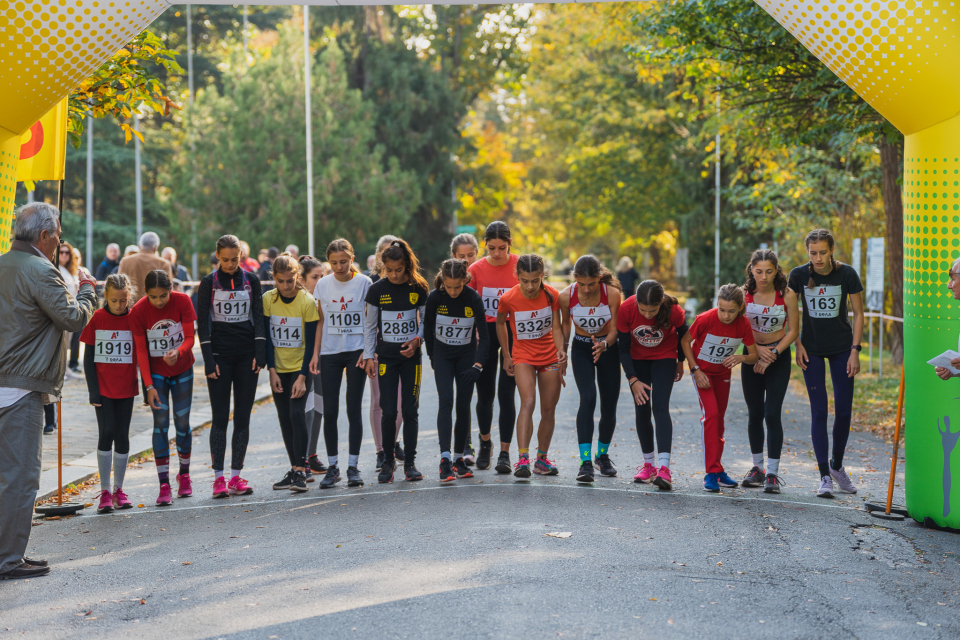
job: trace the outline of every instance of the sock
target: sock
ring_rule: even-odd
[[[98,466],[100,477],[101,490],[110,491],[110,481],[112,458],[112,452],[98,450],[97,453]]]
[[[591,461],[591,443],[579,443],[580,456],[581,462],[587,462]]]
[[[357,467],[358,465],[359,455],[349,454],[349,458],[348,463],[349,467]]]
[[[333,455],[335,456],[328,456],[329,464],[329,466],[337,466],[339,457],[338,455]]]
[[[669,468],[671,454],[669,452],[665,453],[661,452],[658,456],[658,462],[659,466]]]
[[[463,453],[453,453],[453,461],[455,462],[460,460],[463,459],[464,455]]]
[[[122,488],[124,480],[125,472],[129,456],[129,453],[124,453],[122,454],[114,452],[113,457],[113,463],[114,485],[115,488]]]
[[[157,457],[155,460],[160,485],[169,484],[169,457]]]
[[[768,458],[767,463],[767,474],[778,475],[779,465],[780,460],[778,459]]]
[[[611,443],[603,443],[598,441],[597,454],[598,456],[602,455],[607,454],[610,444]]]
[[[525,456],[529,457],[529,448],[518,448],[518,455],[521,456]]]
[[[224,471],[222,470],[214,470],[215,480],[223,477],[224,475]]]
[[[537,457],[539,458],[541,457],[546,458],[548,452],[543,451],[538,448],[537,451]]]
[[[643,452],[643,459],[645,464],[650,463],[652,466],[655,462],[655,452],[651,452],[649,453]]]
[[[829,469],[829,465],[825,463],[820,465],[818,462],[818,468],[821,478],[830,476]]]
[[[190,457],[190,453],[178,453],[179,465],[179,474],[189,474]]]
[[[449,451],[443,451],[445,452],[441,452],[441,458],[450,461],[451,459],[451,455]]]
[[[241,470],[242,469],[231,469],[231,479],[235,478],[240,476]]]
[[[842,452],[839,456],[835,454],[833,459],[830,462],[830,466],[833,470],[837,470],[841,469],[843,460],[842,461],[843,455]]]
[[[763,453],[753,453],[753,465],[759,469],[763,469]]]

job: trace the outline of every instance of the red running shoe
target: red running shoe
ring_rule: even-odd
[[[156,506],[168,506],[172,504],[172,491],[170,485],[167,483],[162,483],[161,486],[159,495],[156,502]]]
[[[231,478],[227,486],[229,490],[230,495],[248,495],[253,493],[253,489],[248,484],[246,480],[238,476]]]
[[[100,501],[97,510],[100,514],[112,512],[114,508],[112,494],[107,490],[102,490],[100,494]]]
[[[213,484],[213,498],[218,499],[223,498],[227,498],[229,495],[225,478],[222,476],[216,478]]]
[[[178,497],[182,498],[192,496],[192,482],[188,473],[177,474],[178,490]]]
[[[666,490],[667,491],[672,490],[672,477],[669,468],[665,466],[661,466],[652,482],[656,486],[662,490]]]
[[[128,509],[134,506],[123,491],[121,487],[117,486],[113,493],[113,503],[115,509]]]

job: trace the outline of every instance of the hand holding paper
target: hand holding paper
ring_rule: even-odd
[[[960,363],[960,353],[953,350],[948,350],[926,362],[927,364],[948,370],[954,376],[960,376],[960,369],[955,365]]]

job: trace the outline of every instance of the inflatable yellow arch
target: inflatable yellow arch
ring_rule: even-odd
[[[955,447],[960,429],[956,384],[938,382],[926,360],[958,343],[960,309],[943,287],[949,263],[960,255],[960,27],[960,10],[952,0],[914,0],[853,3],[824,0],[817,2],[756,0],[774,18],[906,136],[904,191],[904,323],[907,387],[907,506],[914,519],[930,518],[939,525],[960,528],[960,454]],[[8,248],[21,135],[67,93],[169,6],[164,0],[43,0],[35,2],[0,0],[0,85],[3,89],[0,105],[0,252]],[[348,1],[344,4],[396,4],[391,2]],[[956,463],[956,475],[951,474],[951,457]],[[336,5],[330,0],[307,4]],[[262,0],[255,4],[286,4]]]

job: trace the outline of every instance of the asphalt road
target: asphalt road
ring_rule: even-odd
[[[245,474],[257,491],[249,497],[215,501],[209,495],[210,470],[196,467],[208,454],[206,433],[194,437],[195,496],[161,510],[152,506],[158,489],[152,462],[128,471],[126,489],[132,500],[148,506],[100,517],[90,508],[85,516],[35,525],[28,555],[48,559],[55,570],[36,580],[0,582],[0,637],[211,638],[638,638],[642,633],[665,638],[960,637],[960,536],[925,529],[913,522],[883,524],[862,511],[862,499],[883,497],[889,463],[887,446],[868,434],[853,434],[846,464],[861,485],[861,494],[827,501],[814,497],[817,479],[809,443],[805,398],[791,394],[786,408],[787,448],[780,468],[788,485],[775,500],[755,490],[735,489],[716,495],[702,492],[698,403],[687,377],[675,390],[674,492],[666,493],[630,481],[640,457],[626,385],[622,390],[614,457],[622,476],[578,487],[574,417],[578,403],[573,380],[562,395],[554,448],[561,476],[521,483],[490,470],[446,487],[437,483],[436,397],[430,372],[425,372],[421,406],[420,483],[375,484],[373,439],[366,439],[360,464],[367,486],[320,491],[315,482],[305,494],[272,491],[269,485],[284,474],[285,454],[271,403],[256,408]],[[726,465],[736,478],[750,468],[742,397],[735,383],[728,418]]]

